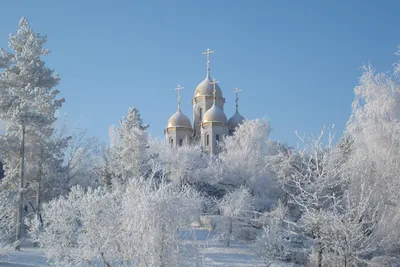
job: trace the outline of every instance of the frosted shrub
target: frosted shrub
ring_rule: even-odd
[[[178,266],[180,261],[179,252],[178,229],[185,227],[197,217],[200,207],[200,201],[197,195],[191,191],[185,189],[178,191],[167,185],[162,184],[156,187],[145,181],[136,180],[128,183],[125,189],[109,191],[102,189],[90,190],[86,192],[80,187],[73,188],[68,196],[54,200],[44,206],[44,216],[46,224],[43,232],[39,234],[38,239],[49,259],[53,260],[56,266],[74,266],[78,264],[94,264],[99,261],[108,266]]]
[[[234,236],[235,227],[235,223],[246,220],[248,218],[248,214],[251,210],[251,197],[247,189],[244,188],[240,188],[236,190],[225,195],[219,204],[219,207],[221,215],[221,219],[217,223],[216,230],[218,234],[219,239],[224,240],[229,247],[231,241]]]

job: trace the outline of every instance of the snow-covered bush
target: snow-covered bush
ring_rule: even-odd
[[[223,199],[219,203],[219,208],[221,216],[221,220],[216,224],[216,230],[218,238],[226,242],[226,245],[229,246],[231,242],[235,235],[241,235],[234,232],[239,230],[235,224],[239,223],[244,222],[249,219],[249,214],[251,214],[252,208],[252,199],[250,194],[246,188],[241,187],[225,195]]]
[[[74,266],[78,264],[93,264],[97,262],[102,262],[108,266],[132,265],[137,266],[178,266],[180,261],[179,252],[178,230],[187,226],[199,216],[200,198],[191,190],[184,188],[178,191],[173,187],[162,183],[156,187],[151,182],[135,179],[128,182],[125,189],[108,190],[100,188],[86,191],[79,187],[73,188],[68,196],[54,200],[45,205],[43,213],[46,224],[43,230],[38,236],[38,240],[43,247],[46,254],[58,266]]]
[[[284,226],[287,215],[287,208],[279,201],[278,204],[272,211],[261,214],[259,220],[261,224],[262,232],[258,236],[255,245],[255,249],[256,253],[262,257],[266,266],[269,266],[277,260],[285,261],[288,260],[290,248],[290,235],[288,229]]]
[[[219,215],[204,215],[200,216],[200,223],[202,227],[209,230],[210,231],[216,229],[218,222],[219,221],[221,220],[221,216]]]
[[[269,266],[277,260],[287,260],[287,248],[290,244],[289,241],[282,231],[285,229],[274,224],[270,224],[272,225],[267,225],[263,227],[263,232],[258,238],[256,245],[257,252],[263,259],[266,266]]]

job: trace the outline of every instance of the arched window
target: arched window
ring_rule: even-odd
[[[220,140],[219,139],[219,135],[217,133],[216,137],[216,141],[219,142]]]
[[[202,119],[202,108],[199,108],[199,116],[201,122]]]
[[[174,141],[172,137],[170,140],[170,144],[172,148],[173,146]]]
[[[182,146],[183,144],[183,140],[181,138],[179,141],[179,146]]]
[[[209,134],[207,134],[206,137],[206,146],[209,146]]]

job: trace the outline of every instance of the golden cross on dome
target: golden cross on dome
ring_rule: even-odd
[[[236,87],[233,92],[237,93],[236,94],[236,102],[235,100],[236,104],[236,111],[238,111],[238,101],[239,97],[238,99],[238,93],[243,91],[241,90],[240,89]]]
[[[180,109],[180,90],[184,89],[184,87],[182,87],[179,83],[177,87],[178,88],[173,89],[177,91],[178,91],[178,109]]]
[[[214,53],[216,51],[213,51],[209,48],[208,47],[206,51],[201,54],[206,55],[207,55],[207,77],[211,76],[210,75],[210,54]]]

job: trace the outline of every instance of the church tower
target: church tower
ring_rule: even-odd
[[[197,87],[195,91],[194,96],[192,100],[193,110],[193,128],[195,137],[200,137],[201,132],[200,130],[200,126],[203,120],[205,113],[213,106],[214,102],[216,106],[223,110],[225,101],[220,87],[215,83],[215,97],[213,96],[214,88],[210,74],[210,55],[215,52],[208,49],[201,54],[207,55],[207,68],[206,77]]]
[[[238,93],[242,91],[237,88],[236,87],[234,91],[236,94],[236,111],[234,115],[228,120],[229,133],[230,135],[233,134],[234,131],[237,126],[242,123],[245,119],[242,115],[240,115],[238,108],[238,102],[239,98],[238,97]]]
[[[229,132],[229,130],[227,118],[223,110],[217,103],[217,82],[215,79],[210,83],[213,87],[213,105],[208,109],[204,115],[200,126],[201,130],[201,144],[204,150],[213,154],[218,154],[220,151],[219,143]]]
[[[167,141],[171,147],[176,148],[174,147],[182,146],[184,142],[188,142],[193,135],[193,129],[190,121],[188,117],[181,111],[180,104],[180,91],[184,88],[179,85],[175,90],[178,91],[178,109],[176,113],[175,113],[169,118],[167,126],[164,131]]]

